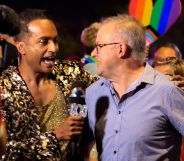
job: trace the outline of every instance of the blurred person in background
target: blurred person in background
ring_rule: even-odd
[[[156,47],[153,57],[153,59],[152,66],[155,67],[161,71],[168,67],[169,62],[172,60],[182,60],[182,54],[177,45],[173,43],[169,42],[165,42]],[[176,82],[177,80],[177,86],[181,88],[182,89],[184,89],[184,77],[182,75],[176,74],[174,75],[172,75],[172,77],[170,79]]]
[[[154,69],[159,71],[167,75],[173,77],[171,76],[179,75],[183,77],[184,77],[184,64],[183,60],[175,58],[176,57],[169,57],[171,58],[167,58],[160,60],[155,60],[154,65]]]
[[[0,63],[1,71],[3,67],[6,67],[14,62],[17,58],[17,53],[8,50],[10,46],[14,46],[9,43],[15,44],[14,43],[13,36],[19,33],[20,31],[20,23],[18,15],[15,11],[15,10],[5,5],[0,5]],[[6,138],[7,135],[6,132],[4,120],[5,115],[4,108],[4,104],[3,100],[4,98],[4,94],[2,93],[2,89],[3,87],[1,85],[0,90],[0,156],[2,156],[5,152],[7,139]],[[14,49],[16,48],[14,47],[13,47]],[[2,81],[1,79],[0,82]]]
[[[0,5],[0,43],[0,65],[1,69],[8,67],[10,65],[17,65],[18,63],[18,52],[15,46],[14,45],[14,41],[13,36],[20,32],[20,23],[18,15],[13,9],[9,7],[4,5]]]
[[[90,56],[90,55],[94,48],[95,48],[96,42],[95,44],[96,36],[97,32],[101,24],[99,23],[101,22],[94,22],[87,27],[82,30],[81,37],[81,41],[84,51],[84,55],[82,59],[81,60],[82,63],[85,70],[87,70],[91,75],[96,76],[97,76],[97,63],[99,63],[95,60],[96,59]]]
[[[182,55],[178,47],[174,43],[166,42],[167,43],[163,43],[156,47],[153,57],[153,67],[154,65],[154,61],[161,61],[163,60],[164,62],[164,59],[175,58],[179,59],[180,60],[182,59]]]

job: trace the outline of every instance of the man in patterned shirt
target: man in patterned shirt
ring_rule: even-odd
[[[28,9],[20,14],[21,24],[21,32],[15,38],[17,48],[19,52],[20,63],[18,67],[11,66],[3,72],[1,76],[5,102],[6,117],[8,140],[6,153],[2,159],[11,161],[16,160],[49,160],[56,161],[67,160],[68,145],[70,140],[81,135],[84,122],[84,118],[80,116],[69,116],[68,111],[70,104],[69,98],[74,82],[79,81],[83,82],[86,88],[90,84],[91,79],[88,73],[87,73],[79,66],[77,62],[63,61],[56,60],[56,54],[58,50],[58,43],[57,41],[58,35],[56,27],[52,20],[41,10],[35,9]]]

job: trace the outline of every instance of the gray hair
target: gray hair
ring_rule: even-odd
[[[115,32],[115,37],[121,39],[118,41],[125,41],[130,48],[131,50],[131,54],[134,59],[139,61],[142,63],[144,62],[146,54],[145,50],[146,46],[145,35],[145,30],[141,23],[133,17],[127,14],[120,14],[120,15],[109,17],[103,20],[102,25],[109,23],[114,23],[114,25],[116,33]]]

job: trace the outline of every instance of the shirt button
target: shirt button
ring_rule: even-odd
[[[116,150],[115,149],[114,154],[116,154]]]

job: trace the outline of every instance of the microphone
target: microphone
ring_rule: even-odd
[[[70,106],[69,112],[71,116],[79,116],[86,117],[87,115],[87,108],[85,102],[85,87],[84,82],[80,81],[76,82],[74,82],[69,96]]]
[[[71,90],[69,97],[70,105],[69,112],[70,116],[79,116],[86,117],[87,115],[87,108],[85,102],[85,83],[81,81],[77,81],[75,82],[74,82],[72,87]],[[79,142],[80,138],[77,137],[73,139],[72,140],[70,144],[69,160],[72,161],[82,161],[83,159],[82,155],[80,153],[79,146]]]

